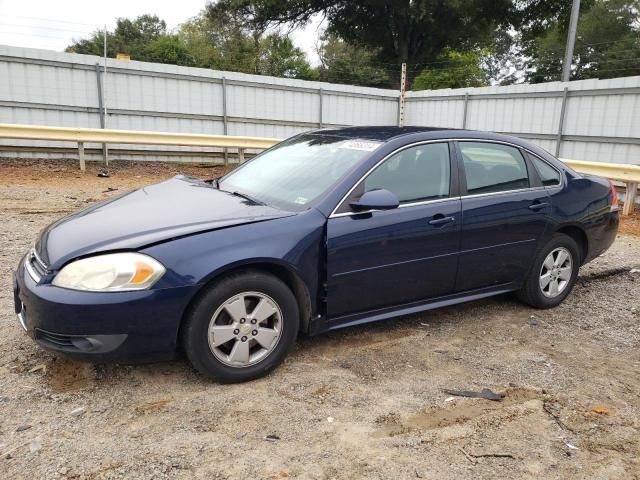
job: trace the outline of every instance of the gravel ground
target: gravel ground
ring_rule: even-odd
[[[173,175],[178,170],[209,177],[214,169],[126,163],[111,167],[109,178],[97,178],[98,165],[81,176],[70,163],[0,162],[0,476],[4,478],[54,479],[171,478],[233,479],[246,478],[372,479],[537,478],[640,479],[640,274],[630,270],[640,268],[640,237],[621,234],[610,251],[582,269],[577,287],[564,304],[554,310],[538,311],[525,307],[508,295],[301,340],[285,363],[267,378],[241,385],[216,385],[195,374],[185,361],[138,366],[81,364],[63,361],[37,348],[23,333],[13,314],[10,274],[41,228],[60,216],[102,198]],[[443,389],[484,389],[507,393],[503,402],[450,397]]]

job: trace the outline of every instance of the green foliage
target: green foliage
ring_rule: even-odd
[[[594,78],[611,78],[623,76],[640,75],[640,0],[595,0],[590,2],[583,3],[578,23],[576,42],[571,80]],[[531,59],[527,64],[526,80],[533,83],[560,80],[565,50],[568,20],[565,15],[550,21],[532,33],[527,32],[523,40],[524,47],[523,54]]]
[[[376,51],[363,47],[358,47],[345,42],[334,35],[324,36],[319,52],[321,63],[319,70],[319,79],[327,82],[385,88],[389,86],[390,80],[387,69],[378,66],[375,57]]]
[[[219,9],[236,12],[245,19],[245,24],[257,26],[261,28],[271,25],[289,24],[295,26],[306,24],[314,14],[322,13],[328,22],[328,32],[350,44],[368,48],[375,53],[376,60],[381,64],[395,65],[393,83],[398,84],[399,65],[405,62],[412,65],[433,62],[446,50],[471,51],[492,42],[491,35],[499,25],[507,25],[513,8],[512,0],[456,0],[452,1],[424,0],[397,0],[393,1],[367,0],[357,1],[345,0],[221,0],[215,6]]]
[[[147,61],[145,48],[148,44],[167,34],[165,22],[154,15],[145,14],[140,16],[133,20],[122,18],[117,19],[115,31],[107,33],[107,53],[108,57],[114,57],[116,53],[125,53],[130,55],[133,60]],[[103,31],[96,31],[87,39],[83,39],[73,43],[65,50],[69,52],[97,55],[103,55]]]
[[[482,63],[483,57],[481,52],[459,52],[450,50],[443,53],[433,65],[425,69],[415,78],[411,87],[412,90],[425,90],[447,88],[478,87],[489,85],[489,80],[487,71],[483,68]]]
[[[189,50],[183,39],[177,35],[162,35],[152,40],[142,47],[145,61],[171,64],[187,66],[195,66],[195,59]]]
[[[356,2],[349,0],[217,0],[180,27],[177,32],[169,32],[165,22],[154,15],[143,15],[133,19],[119,18],[114,30],[107,33],[108,57],[127,52],[133,60],[166,63],[256,74],[378,87],[399,87],[400,64],[408,63],[408,83],[414,89],[455,88],[526,81],[535,83],[560,80],[571,7],[570,0],[398,0],[394,1],[364,0]],[[571,79],[607,78],[640,74],[640,0],[582,0]],[[306,24],[317,13],[325,16],[328,26],[319,48],[321,64],[316,70],[310,66],[303,51],[294,45],[288,35],[279,32],[277,26],[292,28]],[[74,42],[66,51],[102,56],[103,52],[103,32],[97,31],[88,37]]]
[[[293,78],[312,80],[318,79],[318,75],[317,71],[313,70],[307,62],[305,53],[300,49],[294,46],[290,38],[288,37],[275,34],[271,34],[261,39],[258,44],[257,61],[257,74]]]
[[[156,16],[144,15],[133,20],[119,18],[114,32],[107,32],[107,55],[114,58],[117,53],[128,53],[132,60],[155,62],[284,77],[307,79],[318,79],[318,73],[310,67],[303,51],[293,45],[289,37],[275,33],[264,35],[263,31],[246,29],[232,12],[222,11],[210,8],[182,25],[178,34],[167,33],[166,23]],[[96,32],[88,38],[78,41],[67,48],[68,52],[103,55],[103,32]]]

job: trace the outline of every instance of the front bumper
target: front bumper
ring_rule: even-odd
[[[43,348],[74,359],[98,362],[123,362],[152,361],[172,358],[175,354],[178,331],[183,313],[193,292],[193,286],[189,286],[130,292],[89,292],[70,290],[54,286],[49,283],[37,283],[27,271],[24,258],[14,275],[13,285],[16,316],[23,329]]]

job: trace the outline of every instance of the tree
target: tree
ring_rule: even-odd
[[[355,46],[344,41],[334,35],[325,35],[318,51],[321,63],[319,70],[320,80],[327,82],[385,88],[389,86],[390,80],[387,69],[377,64],[375,57],[376,51],[368,48]]]
[[[259,40],[258,45],[257,66],[256,73],[263,75],[313,80],[318,79],[318,72],[312,69],[306,59],[305,53],[300,49],[294,46],[289,37],[276,34],[271,34]]]
[[[435,63],[422,71],[415,79],[412,85],[412,90],[423,90],[448,88],[479,87],[489,85],[489,76],[487,70],[482,66],[483,52],[459,52],[450,50],[443,53]]]
[[[582,2],[581,11],[578,23],[571,78],[573,80],[592,78],[610,78],[622,76],[640,75],[640,0],[589,0]],[[533,83],[560,80],[565,49],[568,25],[568,14],[566,7],[558,6],[555,15],[549,16],[547,22],[531,22],[523,32],[523,55],[528,58],[526,65],[526,80]]]
[[[145,60],[145,46],[151,42],[167,34],[166,29],[166,23],[157,16],[145,14],[140,16],[133,20],[119,17],[116,22],[116,29],[112,32],[107,32],[107,56],[114,57],[118,53],[126,53],[136,60]],[[98,55],[103,55],[103,31],[96,31],[87,39],[83,39],[75,42],[65,50],[68,52]]]
[[[440,0],[396,0],[392,1],[370,0],[355,1],[347,0],[220,0],[212,9],[240,12],[246,23],[264,28],[268,26],[288,24],[293,27],[307,24],[313,15],[322,13],[328,21],[328,33],[335,35],[347,43],[372,49],[378,62],[397,66],[394,70],[399,72],[399,66],[404,62],[410,64],[421,64],[435,61],[447,49],[465,51],[481,48],[498,26],[507,24],[512,10],[512,0],[473,0],[444,2]],[[394,82],[398,84],[398,75],[394,74]]]
[[[149,62],[164,63],[186,66],[195,66],[196,62],[194,57],[181,37],[177,35],[163,35],[151,41],[142,48],[144,60]]]
[[[194,56],[196,65],[201,67],[256,74],[305,79],[317,79],[317,72],[311,68],[303,51],[295,46],[289,37],[275,32],[265,35],[265,29],[247,27],[238,14],[230,10],[222,10],[209,6],[205,11],[182,26],[180,34],[189,50]]]

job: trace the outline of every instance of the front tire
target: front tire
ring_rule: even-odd
[[[522,288],[517,293],[518,298],[527,304],[540,309],[552,308],[563,302],[575,285],[581,260],[580,248],[572,238],[564,234],[556,233],[546,245],[541,250],[534,261],[533,266]]]
[[[299,327],[299,309],[294,295],[284,282],[274,276],[258,271],[243,271],[226,277],[210,286],[200,294],[188,312],[182,335],[184,351],[193,366],[206,377],[225,383],[234,383],[252,380],[264,376],[281,363],[296,339]]]

